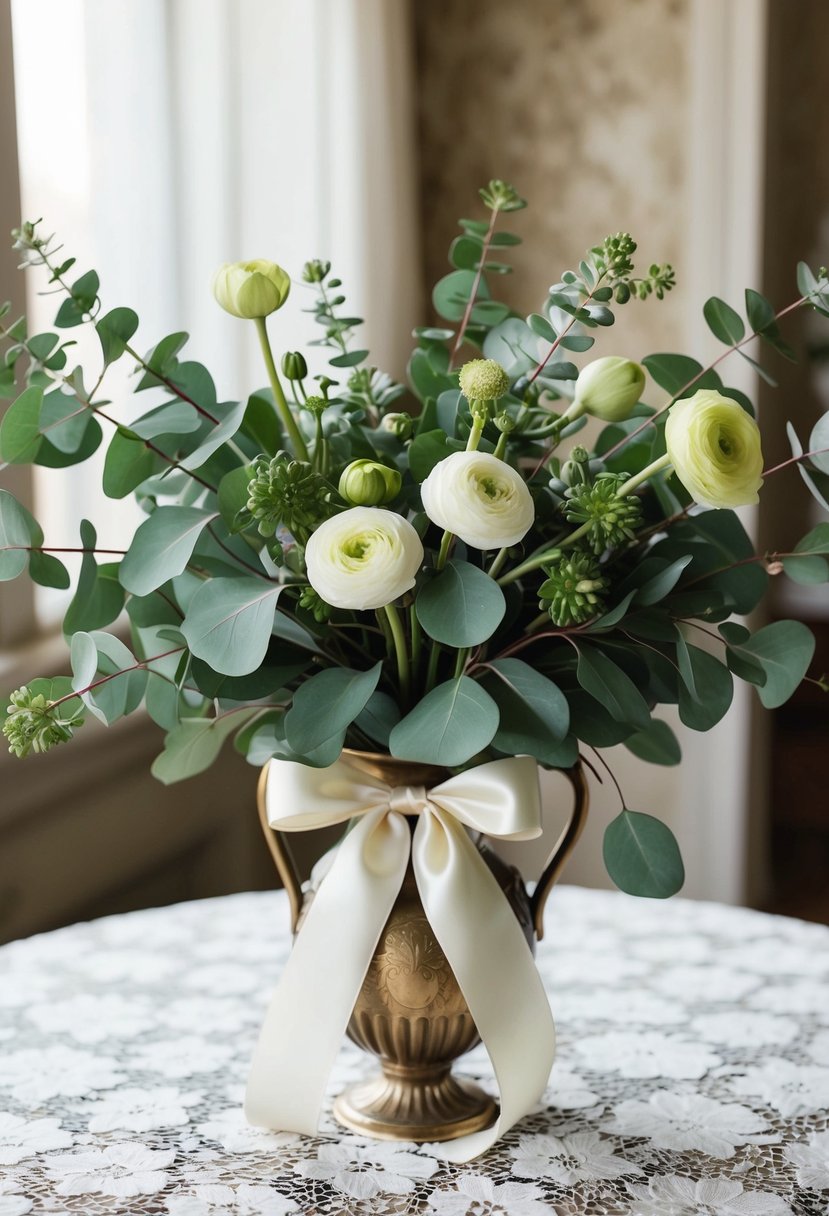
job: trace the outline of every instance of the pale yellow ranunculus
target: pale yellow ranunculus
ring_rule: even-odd
[[[421,496],[424,510],[431,521],[476,549],[487,550],[510,546],[521,540],[533,524],[535,513],[533,500],[523,477],[513,468],[493,455],[476,451],[454,452],[435,465],[421,487]]]
[[[738,403],[714,390],[703,389],[689,398],[677,401],[670,409],[664,430],[668,456],[679,479],[698,504],[715,508],[733,508],[757,503],[762,480],[763,459],[760,432],[756,422]]]
[[[308,580],[321,599],[333,607],[364,610],[386,607],[413,586],[424,557],[421,541],[413,526],[402,516],[390,511],[373,507],[354,507],[323,522],[311,535],[305,553]]]
[[[278,264],[262,259],[226,264],[220,267],[213,276],[212,289],[217,302],[232,315],[246,319],[264,318],[279,309],[288,297],[290,286],[290,277]]]

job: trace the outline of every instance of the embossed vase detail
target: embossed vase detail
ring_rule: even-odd
[[[424,1143],[453,1140],[491,1126],[498,1113],[498,1105],[479,1085],[451,1073],[453,1062],[480,1042],[478,1030],[453,972],[425,914],[410,858],[400,889],[373,954],[347,1028],[349,1038],[380,1061],[380,1072],[347,1088],[335,1101],[334,1114],[340,1123],[360,1133],[382,1139]],[[570,818],[532,893],[528,893],[518,869],[504,862],[481,834],[473,835],[474,844],[512,909],[531,951],[542,934],[545,902],[585,823],[588,801],[587,786],[580,766],[566,771],[575,795]],[[326,857],[315,867],[311,880],[303,885],[283,832],[270,825],[265,803],[268,778],[279,780],[279,761],[262,773],[259,789],[259,813],[265,837],[290,901],[293,931],[298,934],[324,876]],[[447,778],[446,770],[371,753],[345,752],[349,764],[395,788],[430,789]],[[343,909],[343,932],[347,934],[348,908]],[[406,816],[412,833],[418,819]],[[491,975],[492,984],[499,984],[499,975]]]

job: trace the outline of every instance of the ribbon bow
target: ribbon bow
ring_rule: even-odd
[[[446,1160],[465,1162],[485,1151],[538,1101],[545,1087],[555,1052],[555,1033],[547,998],[523,933],[507,899],[464,828],[509,840],[527,840],[541,833],[541,809],[536,762],[529,756],[496,760],[461,773],[427,791],[423,786],[392,787],[341,760],[322,770],[291,762],[278,762],[278,780],[267,783],[266,804],[270,825],[283,831],[306,830],[351,820],[356,822],[343,839],[309,909],[268,1010],[252,1062],[245,1103],[246,1118],[255,1125],[316,1135],[328,1078],[381,933],[400,890],[410,857],[424,912],[451,967],[492,1062],[500,1093],[500,1115],[493,1126],[437,1148]],[[412,834],[404,816],[419,816]]]

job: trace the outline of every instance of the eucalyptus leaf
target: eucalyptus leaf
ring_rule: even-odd
[[[122,586],[128,591],[139,596],[147,595],[185,570],[201,533],[210,522],[218,517],[218,512],[198,508],[178,506],[161,506],[156,509],[135,533],[129,550],[120,566],[119,577]]]
[[[460,766],[482,751],[492,742],[499,725],[499,713],[496,703],[481,686],[466,675],[437,686],[420,701],[391,731],[389,742],[391,754],[397,758],[449,767]]]
[[[697,731],[707,731],[717,724],[729,709],[733,695],[733,682],[731,674],[726,666],[708,652],[687,643],[677,652],[682,679],[679,689],[679,715],[684,724]]]
[[[378,663],[367,671],[357,672],[343,668],[334,668],[321,671],[299,687],[294,695],[292,706],[285,718],[285,737],[291,749],[300,754],[311,753],[333,736],[342,734],[362,711],[375,690],[381,674],[382,664]]]
[[[716,297],[710,297],[703,307],[703,314],[710,330],[718,340],[728,346],[733,346],[745,336],[745,326],[741,317],[733,308],[724,301]]]
[[[0,582],[17,578],[26,568],[30,556],[29,552],[31,545],[42,543],[42,532],[39,540],[34,540],[31,525],[33,521],[29,513],[8,490],[0,489]]]
[[[218,755],[227,738],[246,723],[258,711],[254,707],[228,713],[216,718],[188,718],[183,720],[165,737],[164,750],[155,760],[151,770],[154,777],[166,785],[191,777],[209,768]]]
[[[390,733],[400,720],[401,714],[397,702],[385,692],[374,691],[365,706],[354,721],[354,725],[382,748],[388,748]]]
[[[785,620],[773,622],[758,631],[740,645],[740,651],[760,662],[767,678],[757,692],[765,708],[776,708],[786,702],[800,684],[808,669],[815,652],[815,637],[803,622]]]
[[[105,366],[119,359],[124,352],[128,343],[138,328],[138,316],[131,308],[119,307],[112,310],[97,320],[95,326],[102,348]]]
[[[635,684],[624,671],[597,647],[580,644],[577,671],[577,678],[582,688],[603,705],[614,720],[642,729],[646,728],[651,720],[647,704]]]
[[[30,463],[34,461],[42,442],[40,427],[40,414],[44,396],[43,388],[34,386],[26,389],[7,409],[0,424],[0,459],[8,463]]]
[[[117,579],[117,565],[113,563],[97,564],[94,553],[97,543],[97,534],[93,525],[84,519],[80,526],[81,544],[84,549],[75,595],[65,613],[63,626],[64,634],[68,637],[79,631],[90,631],[102,628],[115,620],[123,608],[125,598],[123,589]]]
[[[419,622],[429,637],[443,644],[456,648],[477,646],[491,637],[503,619],[506,609],[504,594],[498,584],[483,571],[468,562],[452,559],[438,575],[423,585],[416,599],[416,611]]]
[[[629,736],[624,742],[626,747],[638,758],[647,762],[667,766],[675,766],[681,762],[681,749],[674,733],[667,723],[658,719],[653,719],[645,730]]]
[[[232,676],[246,675],[258,668],[265,657],[274,623],[274,614],[282,587],[253,577],[227,578],[219,577],[202,583],[191,599],[182,627],[182,631],[193,654],[207,662],[215,671]]]
[[[29,559],[29,574],[33,581],[39,585],[64,590],[69,588],[71,582],[68,570],[64,564],[52,554],[47,552],[31,551]],[[2,567],[2,554],[0,554],[0,570]]]
[[[812,430],[809,441],[809,450],[812,454],[809,458],[814,467],[829,475],[829,412],[822,415]]]
[[[684,883],[684,868],[676,840],[667,825],[652,816],[626,809],[606,827],[603,845],[604,862],[609,875],[616,885],[627,894],[652,898],[667,898],[679,891]]]
[[[498,707],[500,717],[498,730],[492,742],[494,747],[507,754],[531,754],[543,763],[556,764],[561,744],[567,735],[570,727],[570,714],[568,702],[556,684],[521,660],[505,658],[492,661],[488,666],[494,674],[485,678],[485,687]]]
[[[142,440],[133,438],[119,429],[113,435],[106,452],[102,484],[105,495],[114,499],[124,498],[155,472],[156,458]]]

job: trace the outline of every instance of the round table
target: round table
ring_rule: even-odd
[[[486,1156],[464,1166],[450,1166],[410,1146],[374,1142],[343,1132],[328,1117],[319,1138],[265,1132],[246,1126],[241,1109],[247,1066],[266,1004],[289,947],[287,903],[283,892],[245,894],[112,917],[13,943],[0,950],[0,1216],[22,1216],[30,1212],[189,1216],[376,1213],[537,1216],[819,1216],[829,1209],[829,929],[711,903],[637,901],[618,894],[563,887],[552,894],[538,960],[558,1024],[559,1052],[545,1100]],[[341,1054],[331,1092],[372,1065],[348,1043]],[[492,1087],[487,1058],[479,1049],[461,1061],[461,1069]]]

